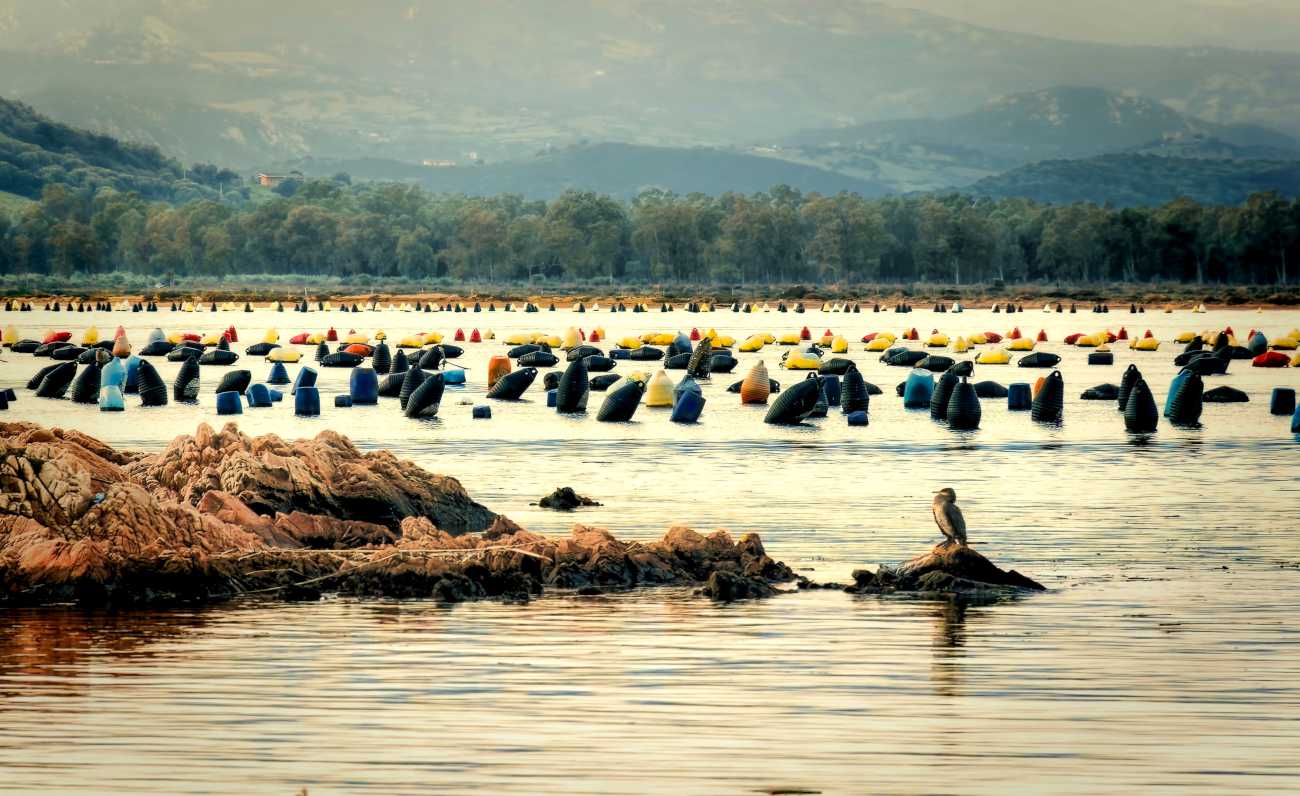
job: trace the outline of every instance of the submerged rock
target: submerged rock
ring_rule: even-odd
[[[564,511],[571,511],[579,507],[592,506],[601,506],[602,504],[590,498],[579,495],[570,487],[561,487],[540,500],[537,505],[542,508]]]

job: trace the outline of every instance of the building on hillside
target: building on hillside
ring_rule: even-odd
[[[431,168],[451,168],[456,166],[457,162],[453,160],[426,159],[421,162],[423,166]]]
[[[287,174],[281,175],[275,175],[263,172],[259,172],[256,176],[257,181],[260,186],[273,189],[287,180],[304,180],[304,175],[299,171],[292,171]]]

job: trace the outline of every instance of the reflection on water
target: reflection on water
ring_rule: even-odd
[[[406,422],[389,406],[334,411],[328,393],[345,390],[346,373],[323,371],[324,417],[296,420],[285,407],[247,412],[242,429],[291,437],[336,427],[367,448],[384,448],[460,478],[476,498],[538,532],[565,533],[576,519],[637,538],[656,535],[673,522],[761,533],[771,553],[816,580],[848,582],[851,569],[908,558],[939,538],[927,508],[933,488],[954,486],[979,550],[1051,586],[1049,593],[997,604],[882,598],[813,590],[758,603],[715,606],[675,588],[593,598],[554,594],[526,605],[350,601],[117,614],[56,610],[0,612],[0,775],[4,792],[225,793],[573,793],[960,792],[964,793],[1279,792],[1300,778],[1295,752],[1300,736],[1300,545],[1295,532],[1300,446],[1266,407],[1272,385],[1296,385],[1300,370],[1266,372],[1234,364],[1226,381],[1250,393],[1250,405],[1207,405],[1202,427],[1128,436],[1113,404],[1072,400],[1137,360],[1162,403],[1173,351],[1138,355],[1118,347],[1115,367],[1087,367],[1082,352],[1056,346],[1069,389],[1064,424],[1044,427],[987,400],[981,430],[960,436],[901,406],[891,389],[902,373],[857,350],[850,355],[887,394],[872,398],[870,427],[850,430],[838,414],[793,430],[765,427],[758,408],[740,406],[718,378],[701,425],[681,428],[649,408],[628,425],[558,417],[540,399],[495,407],[492,421],[472,421],[459,400],[484,398],[476,378],[499,345],[468,348],[469,387],[449,393],[437,422]],[[383,328],[393,337],[417,328],[561,329],[570,323],[605,324],[610,335],[713,324],[725,334],[826,325],[851,337],[902,323],[897,316],[569,315],[256,314],[234,318],[248,340],[273,323],[285,334],[325,326]],[[8,417],[79,428],[121,446],[155,450],[211,415],[211,368],[202,405],[105,417],[91,408],[21,396]],[[1300,325],[1300,314],[1141,316],[1164,339],[1187,327],[1268,325],[1269,332]],[[224,328],[231,316],[115,315],[94,318],[102,330],[125,320],[132,339],[143,340],[149,327]],[[1133,319],[1026,314],[1014,319],[1024,332],[1045,325],[1051,339]],[[940,317],[918,311],[905,324],[960,333],[1011,325],[984,312]],[[571,485],[606,505],[563,516],[529,505],[558,485]],[[91,315],[10,317],[28,337],[59,324],[86,325]],[[0,363],[0,386],[26,380],[36,363],[11,355]],[[1020,369],[982,367],[976,378],[1033,381]],[[775,374],[780,348],[742,357],[737,377],[759,356]]]

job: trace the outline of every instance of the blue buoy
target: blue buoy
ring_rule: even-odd
[[[465,371],[460,369],[449,369],[443,372],[444,383],[450,385],[463,385],[466,381]]]
[[[360,367],[352,369],[350,379],[350,395],[351,403],[357,405],[370,405],[378,403],[379,384],[377,374],[372,368]]]
[[[846,420],[849,426],[868,426],[869,420],[867,412],[860,410],[850,412],[846,416]]]
[[[266,380],[266,384],[277,385],[291,384],[285,365],[281,362],[274,362]]]
[[[1008,386],[1007,398],[1008,404],[1008,409],[1012,411],[1027,411],[1031,409],[1032,405],[1032,390],[1031,385],[1024,383],[1013,383]]]
[[[100,390],[98,401],[100,411],[123,411],[125,408],[125,403],[124,396],[120,388],[116,385],[109,385]]]
[[[1293,388],[1283,387],[1275,387],[1272,392],[1270,404],[1270,412],[1274,415],[1285,415],[1292,414],[1296,409],[1296,393]]]
[[[472,410],[472,419],[490,419],[492,415],[491,407],[484,405],[475,405]]]
[[[268,394],[273,404],[274,403],[282,402],[284,395],[282,391],[268,388]]]
[[[701,415],[707,401],[701,393],[693,390],[687,390],[676,394],[670,420],[679,423],[695,423]]]
[[[221,392],[216,394],[216,407],[218,415],[229,415],[242,414],[242,401],[238,392],[231,391]]]
[[[928,408],[933,394],[934,384],[932,373],[914,368],[909,375],[905,383],[903,396],[905,408]]]
[[[1291,423],[1291,433],[1300,434],[1300,407],[1296,411],[1293,415]]]
[[[841,386],[840,377],[833,375],[821,376],[822,387],[828,407],[836,407],[840,406],[841,400]]]
[[[320,403],[319,390],[314,386],[299,386],[294,394],[295,400],[295,414],[299,416],[316,416],[320,414]]]
[[[307,387],[315,387],[317,379],[317,371],[312,368],[304,366],[298,372],[294,379],[290,394],[295,396],[300,389]]]
[[[1163,412],[1163,417],[1170,417],[1174,402],[1183,384],[1192,374],[1191,370],[1183,369],[1172,380],[1164,407]]]
[[[272,406],[272,401],[268,389],[265,384],[251,384],[245,393],[245,397],[250,408],[265,408]]]
[[[334,398],[334,406],[337,408],[351,408],[354,404],[354,399],[349,395],[336,395]]]
[[[138,392],[138,376],[139,366],[142,360],[138,356],[132,355],[127,359],[125,364],[126,374],[123,392],[129,394],[133,394]]]
[[[628,349],[614,348],[609,351],[609,358],[615,360],[629,360],[630,356],[630,352]]]
[[[109,362],[102,367],[100,375],[100,390],[111,385],[116,386],[120,389],[124,386],[126,379],[126,370],[125,366],[120,359],[114,357],[109,360]]]
[[[547,408],[555,408],[557,404],[557,390],[551,389],[546,392],[547,398]]]

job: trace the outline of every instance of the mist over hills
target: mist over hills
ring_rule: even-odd
[[[211,162],[252,171],[302,162],[307,170],[350,162],[397,179],[478,194],[507,189],[543,197],[574,186],[624,195],[645,186],[716,193],[779,181],[817,191],[851,190],[870,195],[962,188],[1035,163],[1122,153],[1231,160],[1294,160],[1300,128],[1300,53],[1106,45],[1006,32],[863,0],[714,0],[557,0],[545,3],[490,0],[468,5],[414,0],[376,0],[361,14],[354,5],[326,0],[277,0],[272,9],[251,0],[110,0],[46,3],[0,0],[0,95],[25,100],[59,121],[158,147],[181,162]],[[1215,155],[1202,143],[1150,148],[1158,142],[1215,141]],[[433,173],[418,164],[425,160],[457,164]],[[1202,166],[1181,164],[1185,177]]]

